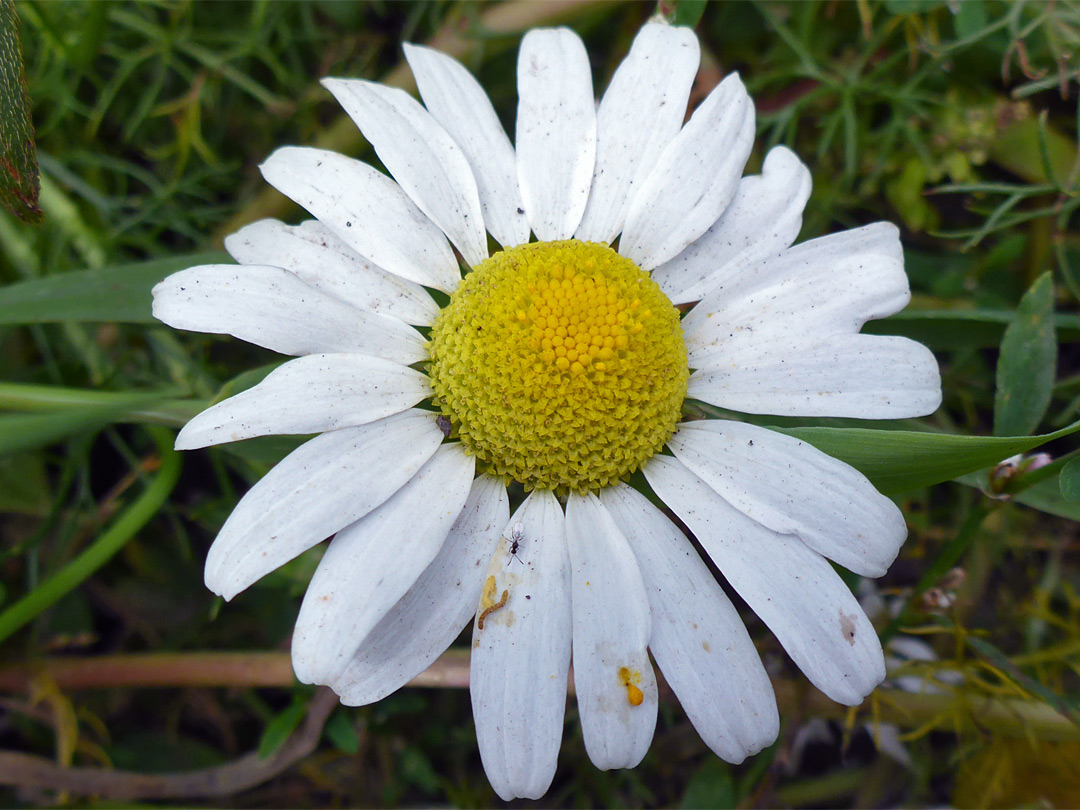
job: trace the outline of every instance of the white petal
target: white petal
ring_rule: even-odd
[[[324,352],[359,352],[407,364],[427,359],[426,341],[416,330],[394,317],[358,310],[306,284],[294,275],[278,267],[250,265],[206,265],[190,268],[171,275],[153,287],[153,313],[156,318],[178,329],[228,335],[288,355],[303,355]]]
[[[444,437],[430,412],[411,410],[371,424],[324,434],[307,442],[282,460],[243,497],[220,531],[208,554],[205,573],[206,586],[228,600],[262,577],[381,504],[409,480],[432,455]]]
[[[330,544],[309,585],[300,610],[292,642],[292,659],[295,672],[300,682],[327,684],[343,673],[362,642],[410,588],[437,555],[468,496],[474,473],[474,459],[466,454],[458,443],[443,444],[416,475],[380,506],[338,533]]]
[[[750,518],[777,533],[795,534],[813,549],[858,574],[875,577],[883,575],[896,556],[908,532],[901,510],[888,498],[880,494],[860,471],[793,437],[750,424],[710,420],[682,424],[667,443],[678,459],[729,503]]]
[[[409,590],[387,614],[362,643],[346,669],[330,684],[346,706],[366,705],[382,699],[407,683],[427,668],[457,637],[475,613],[491,555],[510,516],[506,488],[502,481],[489,475],[481,475],[474,480],[468,499],[450,530],[437,556]]]
[[[647,178],[635,188],[618,251],[649,271],[677,255],[715,224],[736,193],[741,173],[752,147],[754,134],[754,107],[737,74],[733,74],[720,83],[698,107],[688,122],[662,153]]]
[[[599,497],[633,549],[648,593],[652,618],[651,650],[657,663],[704,742],[721,758],[736,764],[774,742],[779,730],[779,717],[771,683],[740,616],[700,557],[680,531],[638,491],[619,483],[602,491]]]
[[[801,228],[803,209],[811,191],[811,175],[805,165],[786,147],[775,147],[765,158],[762,174],[743,178],[731,203],[717,222],[702,236],[674,258],[654,270],[651,276],[675,304],[697,301],[727,281],[766,259],[779,254],[793,243]]]
[[[487,241],[476,183],[465,156],[451,137],[421,105],[403,90],[361,80],[326,78],[321,82],[335,97],[360,129],[390,173],[423,213],[442,230],[459,249],[468,264],[474,266],[487,258]]]
[[[417,208],[397,183],[366,164],[333,152],[309,147],[282,147],[276,151],[259,167],[266,181],[306,209],[343,241],[362,256],[391,273],[425,286],[451,293],[460,281],[460,269],[443,232]]]
[[[258,385],[208,408],[189,422],[176,438],[176,449],[186,450],[259,436],[285,434],[309,434],[366,424],[405,410],[431,394],[426,375],[400,364],[364,355],[346,354],[318,354],[299,358],[284,364],[272,372]]]
[[[700,50],[696,36],[690,28],[651,23],[640,29],[626,58],[615,72],[598,108],[596,162],[587,207],[575,236],[578,240],[610,243],[621,232],[633,190],[645,180],[662,152],[680,130],[686,112],[689,95],[699,64]]]
[[[474,628],[471,664],[471,695],[479,750],[489,782],[502,800],[543,797],[553,779],[562,735],[571,647],[571,609],[570,576],[562,509],[550,491],[535,490],[511,518],[511,525],[522,523],[523,536],[516,554],[510,555],[505,532],[490,565]]]
[[[423,287],[379,268],[355,252],[317,220],[309,220],[297,226],[289,226],[275,219],[263,219],[248,225],[225,239],[225,248],[236,261],[242,264],[272,265],[286,269],[299,277],[302,281],[359,309],[391,315],[413,325],[430,325],[439,307]]]
[[[467,69],[451,57],[433,49],[406,43],[403,47],[425,105],[431,114],[452,137],[465,155],[475,179],[487,229],[502,246],[510,247],[527,242],[529,238],[529,223],[525,215],[518,184],[515,152],[485,91]]]
[[[580,38],[568,28],[532,29],[523,39],[520,47],[517,72],[519,100],[516,125],[517,170],[524,207],[533,231],[541,241],[570,239],[579,224],[587,202],[595,162],[596,142],[596,113],[588,55]]]
[[[645,476],[656,493],[692,531],[727,580],[770,629],[810,681],[835,702],[856,706],[885,676],[883,653],[876,632],[855,598],[826,560],[796,537],[778,534],[751,520],[730,505],[675,459],[655,455],[644,467]]]
[[[621,532],[595,495],[571,495],[566,508],[566,534],[572,573],[572,606],[573,652],[575,686],[586,750],[592,763],[601,770],[636,767],[647,751],[655,728],[658,701],[655,677],[647,650],[651,624],[648,599],[636,559]]]
[[[941,381],[936,359],[926,347],[907,338],[858,334],[833,338],[817,345],[766,345],[759,355],[746,350],[725,366],[691,374],[687,396],[739,412],[792,416],[830,416],[875,419],[905,418],[931,414],[941,405]]]
[[[748,347],[759,347],[773,340],[785,345],[797,342],[816,342],[834,335],[857,333],[867,320],[885,317],[901,310],[911,300],[897,228],[889,223],[878,223],[805,242],[737,273],[702,300],[682,321],[692,368],[709,368],[714,354],[719,364]]]

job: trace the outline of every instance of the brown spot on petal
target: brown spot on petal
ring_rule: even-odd
[[[849,645],[854,646],[856,633],[855,616],[854,614],[851,615],[845,614],[841,608],[839,612],[840,618],[840,627],[842,635]]]

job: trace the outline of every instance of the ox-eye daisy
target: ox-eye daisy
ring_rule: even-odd
[[[597,106],[582,40],[567,29],[531,31],[519,48],[516,138],[512,146],[481,86],[458,62],[432,49],[405,46],[424,106],[400,90],[356,79],[323,82],[354,119],[393,179],[361,162],[316,148],[283,147],[261,166],[265,179],[316,217],[296,227],[267,219],[244,228],[225,242],[238,264],[195,267],[166,278],[155,290],[155,315],[178,328],[231,335],[297,358],[189,422],[176,442],[186,449],[270,434],[319,434],[283,460],[240,501],[208,553],[206,585],[227,599],[332,534],[299,612],[291,654],[300,681],[330,685],[351,706],[380,700],[429,666],[472,619],[471,691],[480,752],[490,782],[502,798],[542,796],[556,771],[571,656],[586,749],[603,769],[635,766],[650,744],[658,708],[651,654],[705,742],[722,758],[736,763],[775,740],[779,719],[770,681],[737,612],[685,534],[651,499],[625,482],[639,468],[652,491],[690,530],[734,590],[756,611],[811,682],[836,701],[857,705],[884,676],[882,649],[870,623],[828,559],[867,577],[884,574],[906,535],[902,513],[856,470],[789,436],[735,420],[680,421],[686,398],[752,414],[894,418],[928,414],[940,404],[936,360],[923,346],[902,338],[858,334],[863,322],[896,313],[910,300],[896,228],[882,222],[793,246],[810,188],[809,171],[787,148],[769,151],[761,174],[740,179],[754,136],[754,108],[737,75],[728,76],[683,122],[700,52],[691,30],[652,23],[642,29]],[[529,494],[511,516],[507,487],[516,481]],[[429,288],[450,296],[441,310]]]

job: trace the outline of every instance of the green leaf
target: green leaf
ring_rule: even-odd
[[[232,378],[222,385],[209,404],[215,404],[249,389],[260,383],[273,371],[287,361],[280,361],[245,371]]]
[[[939,7],[946,5],[946,0],[886,0],[885,7],[890,14],[897,15],[927,13]]]
[[[708,758],[691,777],[688,784],[680,806],[684,808],[736,808],[738,804],[738,791],[729,765],[716,758]]]
[[[346,710],[340,710],[332,714],[324,729],[324,734],[337,749],[346,754],[354,754],[358,752],[360,747],[360,740],[354,724]]]
[[[957,39],[964,40],[974,35],[986,27],[988,18],[985,3],[981,0],[964,0],[955,11],[954,23]]]
[[[299,725],[305,715],[307,708],[306,697],[296,696],[290,706],[273,718],[267,725],[260,739],[257,750],[260,759],[266,759],[280,748]]]
[[[1080,420],[1056,432],[1033,436],[988,437],[926,432],[822,427],[771,428],[780,432],[794,436],[851,465],[865,474],[878,489],[886,493],[900,493],[946,481],[989,467],[1010,456],[1027,452],[1045,443],[1080,431]]]
[[[947,310],[906,310],[887,319],[868,322],[861,331],[871,334],[896,335],[907,337],[922,343],[935,350],[951,350],[969,348],[988,348],[998,346],[1008,325],[1015,320],[1016,312],[1008,310],[984,310],[967,311]],[[1074,315],[1055,315],[1053,321],[1055,329],[1061,342],[1080,342],[1080,320]]]
[[[1061,471],[1059,478],[1059,485],[1061,496],[1068,502],[1080,502],[1080,457],[1067,463]]]
[[[227,255],[220,253],[203,253],[111,266],[99,269],[76,271],[20,282],[0,289],[0,325],[43,323],[55,323],[67,321],[157,323],[151,313],[151,289],[156,283],[176,271],[195,265],[227,261]]]
[[[678,0],[675,10],[674,19],[674,24],[680,26],[695,27],[701,19],[707,4],[707,0]]]
[[[113,422],[124,421],[130,416],[139,415],[138,421],[147,421],[142,417],[145,411],[166,401],[167,397],[159,394],[133,393],[125,397],[118,394],[112,402],[79,408],[43,413],[0,415],[0,455],[45,446],[86,430],[95,430]]]
[[[265,436],[214,446],[241,460],[251,467],[253,480],[265,475],[269,470],[311,437],[291,436]]]
[[[44,459],[40,453],[22,454],[0,456],[0,512],[42,516],[48,513],[50,501],[49,483]]]
[[[44,215],[38,204],[39,190],[39,171],[19,34],[19,20],[13,0],[0,0],[0,98],[4,99],[0,107],[0,202],[24,221],[38,224]]]
[[[1039,482],[1012,497],[1014,501],[1046,513],[1067,519],[1080,522],[1080,503],[1066,499],[1062,493],[1059,482],[1052,479],[1048,479]]]
[[[1049,183],[1050,179],[1041,153],[1046,152],[1054,176],[1058,178],[1068,178],[1077,158],[1077,148],[1073,139],[1051,127],[1047,127],[1040,133],[1039,120],[1035,117],[1028,117],[1017,121],[998,132],[989,149],[990,158],[1001,167],[1031,183],[1040,184]]]
[[[1024,435],[1033,432],[1042,419],[1050,403],[1057,366],[1057,343],[1053,318],[1054,291],[1051,272],[1041,275],[1021,300],[1014,319],[1006,329],[1001,345],[997,368],[994,420],[994,433],[999,436]]]

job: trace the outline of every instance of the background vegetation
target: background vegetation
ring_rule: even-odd
[[[512,133],[515,47],[528,26],[569,23],[589,45],[596,87],[602,89],[655,4],[539,1],[506,3],[26,2],[16,4],[41,173],[40,226],[0,212],[0,770],[0,799],[5,805],[145,803],[263,806],[496,805],[480,766],[459,653],[434,673],[444,688],[408,688],[373,706],[352,710],[291,680],[288,637],[318,549],[283,568],[223,608],[200,581],[207,546],[238,498],[294,441],[270,440],[178,455],[170,447],[176,428],[207,404],[250,383],[249,371],[278,359],[239,341],[172,331],[150,318],[149,288],[167,273],[219,255],[221,236],[260,216],[301,217],[261,181],[256,165],[279,144],[316,144],[375,159],[317,79],[329,75],[373,78],[412,88],[400,58],[402,41],[435,41],[476,71]],[[927,342],[942,363],[946,403],[934,417],[857,432],[842,420],[786,425],[861,468],[903,505],[911,538],[888,575],[873,586],[850,580],[877,608],[883,640],[920,638],[937,659],[907,661],[897,648],[889,681],[857,711],[834,705],[812,690],[749,611],[748,624],[777,683],[784,728],[776,745],[737,768],[705,750],[675,701],[664,702],[653,750],[633,772],[600,773],[588,764],[571,700],[557,779],[544,804],[563,806],[995,806],[1080,804],[1080,532],[1080,467],[1074,458],[1080,403],[1080,241],[1076,213],[1080,203],[1080,7],[1073,2],[891,0],[704,3],[686,0],[663,11],[697,26],[705,55],[695,99],[737,69],[757,101],[759,138],[750,169],[774,143],[788,144],[811,166],[815,182],[802,239],[883,218],[901,224],[915,300],[905,312],[872,328]],[[1001,458],[1040,447],[1056,461],[1030,457],[991,471]]]

